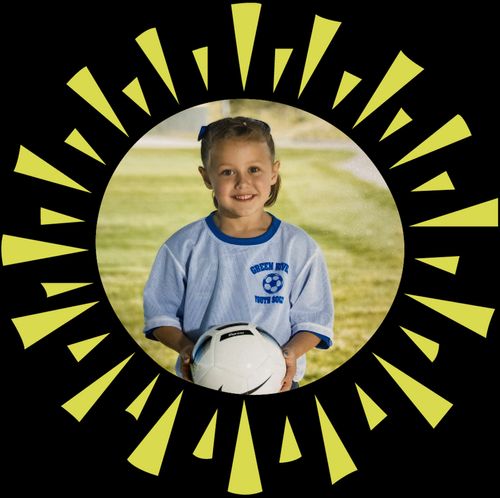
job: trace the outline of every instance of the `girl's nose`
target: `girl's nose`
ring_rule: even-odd
[[[238,174],[236,178],[236,188],[241,188],[249,184],[249,176],[245,174]]]

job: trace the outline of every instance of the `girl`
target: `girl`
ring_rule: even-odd
[[[287,369],[281,391],[297,387],[304,374],[306,365],[305,353],[314,347],[326,349],[332,345],[333,305],[330,284],[323,256],[318,246],[302,229],[278,219],[264,209],[276,202],[280,185],[280,162],[275,159],[275,149],[269,126],[261,121],[245,117],[223,118],[200,129],[202,167],[199,171],[207,188],[211,190],[216,209],[205,218],[191,223],[174,234],[160,248],[144,291],[145,334],[180,353],[175,371],[189,381],[191,353],[198,336],[213,326],[242,321],[252,322],[274,336],[282,347]]]

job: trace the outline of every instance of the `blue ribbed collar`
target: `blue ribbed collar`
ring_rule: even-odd
[[[272,220],[271,224],[267,231],[260,236],[248,238],[242,238],[229,236],[225,234],[219,229],[215,223],[214,218],[215,210],[205,218],[205,220],[209,228],[217,238],[224,242],[236,245],[255,245],[264,243],[270,240],[276,232],[281,224],[281,220],[280,220],[271,214]]]

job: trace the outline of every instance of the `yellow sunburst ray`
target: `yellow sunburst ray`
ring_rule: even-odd
[[[409,297],[417,301],[433,310],[454,321],[483,337],[487,336],[489,325],[493,316],[495,309],[482,306],[474,305],[429,297],[409,294],[405,294]]]
[[[288,417],[286,417],[282,442],[281,450],[279,459],[279,463],[284,463],[294,461],[298,459],[302,456]]]
[[[250,425],[244,400],[242,410],[233,460],[228,487],[228,492],[236,494],[254,494],[262,492],[262,487],[261,480],[251,433]]]
[[[411,225],[411,227],[498,227],[498,199],[493,199],[468,207]]]
[[[316,403],[323,441],[329,470],[331,483],[333,484],[349,474],[357,470],[357,468],[329,418],[316,396],[315,397]]]
[[[124,134],[128,137],[128,135],[122,124],[90,71],[88,67],[84,67],[73,76],[67,83],[68,87],[69,87],[99,113]]]
[[[129,413],[137,420],[142,412],[147,401],[148,400],[159,377],[159,373],[146,387],[134,400],[126,409],[125,411]]]
[[[375,357],[400,388],[412,403],[434,429],[453,406],[450,402],[410,376],[374,353]]]
[[[439,351],[439,343],[436,342],[428,338],[409,330],[409,329],[399,326],[405,333],[413,342],[424,354],[432,363],[436,358]]]
[[[39,313],[17,317],[12,319],[12,321],[16,328],[26,349],[55,331],[99,302],[92,302]]]
[[[300,97],[305,87],[316,69],[337,32],[341,24],[341,22],[324,18],[316,15],[314,21],[309,43],[307,54],[298,95]]]
[[[218,410],[216,410],[204,432],[197,445],[194,451],[193,450],[193,455],[201,459],[212,459],[214,447],[216,426],[217,422],[217,416]]]
[[[407,57],[403,52],[399,52],[395,59],[384,76],[381,82],[375,91],[354,125],[353,128],[369,116],[418,75],[424,69]]]
[[[180,393],[152,428],[146,435],[128,458],[129,463],[146,472],[158,476],[160,472],[161,467],[172,431],[179,407],[183,392],[182,390]]]
[[[61,406],[77,420],[80,422],[101,397],[104,393],[130,360],[134,354],[132,354],[93,382]]]
[[[74,358],[79,362],[93,350],[104,339],[110,334],[106,333],[101,335],[84,340],[71,344],[67,346]]]
[[[402,128],[411,122],[412,118],[401,108],[396,115],[380,139],[380,142],[386,138]]]
[[[445,257],[435,257],[419,258],[415,258],[416,260],[421,262],[452,274],[456,274],[460,256],[447,256]]]
[[[413,189],[412,192],[437,191],[452,190],[456,190],[447,171],[442,173]]]
[[[105,165],[105,163],[84,137],[81,134],[76,128],[70,134],[63,142],[67,144],[91,158]]]
[[[275,51],[274,72],[273,85],[273,92],[274,92],[279,82],[293,50],[292,48],[276,48]]]
[[[197,49],[192,51],[192,52],[206,88],[208,91],[208,47],[207,46]]]
[[[471,136],[471,133],[464,119],[459,115],[457,115],[451,119],[401,159],[392,166],[391,169],[416,159],[467,138]]]
[[[60,213],[56,211],[51,210],[42,207],[40,210],[40,225],[49,225],[58,224],[73,223],[84,222],[84,220]]]
[[[88,251],[86,249],[70,246],[9,235],[3,235],[1,243],[1,248],[2,264],[5,266],[28,262],[55,257],[73,254]]]
[[[91,192],[73,180],[53,166],[23,146],[21,144],[19,151],[19,153],[14,172],[67,187],[89,193]]]
[[[148,105],[138,78],[136,77],[122,90],[124,94],[128,96],[133,102],[145,112],[149,115],[151,115]]]
[[[92,282],[45,282],[41,284],[45,291],[47,296],[47,298],[81,288],[92,284]]]
[[[362,406],[366,418],[369,426],[370,430],[372,430],[383,420],[388,416],[363,389],[356,384],[355,384]]]
[[[238,57],[243,90],[245,89],[253,49],[261,8],[261,4],[257,3],[241,3],[231,5]]]
[[[179,102],[172,79],[170,72],[158,33],[156,28],[152,28],[139,35],[136,39],[136,41],[168,89],[175,99],[178,104]]]
[[[336,107],[339,103],[343,101],[359,83],[362,79],[346,71],[344,71],[332,106],[332,109]]]

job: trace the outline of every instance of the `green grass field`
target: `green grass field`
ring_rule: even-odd
[[[277,204],[269,210],[278,217],[302,227],[317,241],[325,254],[333,290],[335,309],[335,345],[329,350],[314,350],[308,353],[308,368],[302,386],[332,371],[359,350],[377,329],[392,303],[400,281],[403,259],[403,241],[401,225],[395,204],[388,189],[360,179],[340,166],[353,155],[349,150],[318,150],[284,149],[279,151],[283,184]],[[100,211],[97,234],[97,252],[100,272],[107,294],[116,313],[131,335],[153,359],[171,372],[176,354],[155,341],[146,340],[143,335],[142,292],[157,250],[167,237],[185,224],[205,216],[213,209],[210,192],[205,188],[197,171],[199,152],[194,149],[132,149],[119,166],[108,187]]]

